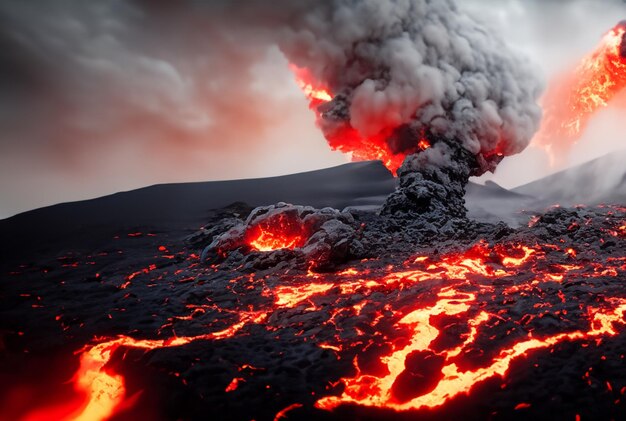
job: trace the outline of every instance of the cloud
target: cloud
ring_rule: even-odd
[[[336,165],[345,159],[330,152],[288,68],[286,59],[276,47],[289,32],[286,23],[299,22],[312,7],[325,8],[332,2],[310,0],[269,2],[260,0],[218,1],[115,0],[92,2],[73,0],[6,0],[0,3],[0,158],[0,216],[59,201],[86,198],[154,183],[263,176]],[[582,55],[594,46],[601,33],[625,15],[623,2],[581,0],[577,1],[465,0],[458,5],[504,35],[505,42],[528,56],[547,77],[560,65]],[[342,10],[337,13],[336,39],[351,39],[364,30]],[[398,62],[399,77],[415,63],[403,60],[402,44],[389,49],[390,59]],[[367,112],[373,111],[365,106],[360,124],[367,127]],[[323,54],[337,54],[330,44]],[[436,27],[429,36],[437,42]],[[389,10],[380,10],[381,17],[389,16]],[[442,86],[435,85],[431,97]],[[376,2],[383,9],[387,2]]]
[[[291,143],[299,136],[311,142],[324,142],[283,58],[265,27],[286,18],[278,9],[261,7],[262,2],[248,1],[246,7],[236,13],[231,2],[178,2],[176,7],[165,1],[127,1],[85,2],[66,0],[25,2],[9,0],[0,4],[0,87],[4,90],[0,102],[0,172],[3,182],[0,216],[53,201],[41,199],[41,190],[59,190],[59,200],[83,198],[158,182],[235,178],[284,173],[282,164],[302,154],[290,144],[286,149],[292,155],[272,154],[266,148],[278,130]],[[343,162],[343,157],[318,152],[301,166],[307,169]],[[286,121],[291,116],[301,123],[303,114],[310,117],[300,132]],[[66,190],[68,178],[82,180],[73,193]],[[21,165],[8,165],[8,159]]]

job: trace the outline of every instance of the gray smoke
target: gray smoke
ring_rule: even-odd
[[[336,0],[318,4],[292,24],[281,46],[290,61],[300,67],[307,68],[322,85],[328,86],[335,96],[334,100],[320,109],[323,113],[320,124],[331,144],[342,142],[334,138],[341,129],[347,126],[356,129],[363,139],[399,129],[409,133],[409,137],[388,136],[388,146],[394,153],[411,152],[421,133],[455,139],[478,158],[478,166],[473,174],[480,174],[493,169],[503,156],[519,153],[527,146],[538,125],[541,113],[536,101],[540,91],[540,84],[524,60],[512,54],[495,34],[491,33],[470,17],[459,12],[452,0]]]
[[[523,62],[512,57],[496,37],[459,12],[450,1],[402,0],[213,0],[209,1],[125,0],[90,2],[75,0],[3,0],[0,4],[0,138],[0,214],[64,200],[78,199],[157,182],[255,176],[252,169],[263,164],[261,155],[289,141],[270,137],[275,127],[294,117],[293,110],[302,103],[271,90],[289,76],[277,45],[290,62],[307,69],[336,95],[320,124],[327,138],[332,138],[333,129],[347,124],[366,136],[385,128],[400,128],[388,141],[393,151],[411,152],[415,132],[425,128],[457,140],[477,157],[485,157],[481,171],[495,161],[493,150],[507,155],[524,149],[539,115],[533,101],[538,86]],[[308,133],[295,121],[288,139]],[[261,78],[258,71],[270,65]]]

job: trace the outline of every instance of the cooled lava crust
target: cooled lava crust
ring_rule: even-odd
[[[287,250],[250,253],[234,267],[232,258],[208,265],[199,260],[201,234],[186,243],[165,233],[129,232],[113,237],[108,247],[87,251],[66,251],[45,261],[25,262],[2,276],[0,303],[3,336],[1,367],[3,416],[25,412],[25,408],[47,408],[72,399],[80,358],[100,344],[113,344],[105,372],[123,377],[125,406],[115,409],[112,419],[344,419],[389,419],[494,418],[610,419],[624,416],[626,328],[626,208],[615,206],[569,209],[555,208],[530,219],[527,226],[514,230],[505,226],[468,222],[461,228],[443,230],[422,224],[416,227],[371,213],[354,212],[365,254],[326,272],[312,272]],[[251,211],[240,206],[216,211],[204,235],[224,217]]]

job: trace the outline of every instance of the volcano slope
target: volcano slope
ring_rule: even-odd
[[[100,233],[115,231],[108,239],[84,244],[69,235],[41,245],[31,256],[5,253],[0,293],[2,341],[0,418],[7,419],[391,419],[489,418],[612,419],[624,417],[626,326],[626,255],[626,207],[618,204],[568,208],[554,207],[532,216],[519,228],[473,221],[466,217],[462,198],[468,175],[460,171],[401,172],[399,189],[387,198],[378,212],[353,207],[343,211],[279,204],[257,208],[241,203],[202,213],[205,226],[197,231],[131,226],[125,232],[109,224]]]

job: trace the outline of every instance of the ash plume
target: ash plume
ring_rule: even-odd
[[[128,180],[144,180],[137,183],[253,176],[263,158],[274,156],[266,150],[283,145],[290,154],[307,153],[272,136],[276,127],[289,123],[288,129],[302,138],[304,129],[293,112],[301,99],[279,90],[290,75],[285,61],[307,71],[312,83],[328,89],[332,100],[320,105],[318,123],[333,149],[352,154],[354,159],[380,159],[395,172],[406,155],[423,150],[416,147],[422,135],[453,139],[477,158],[476,175],[494,167],[501,157],[521,151],[534,131],[540,113],[533,100],[539,87],[523,60],[514,57],[495,35],[458,11],[453,1],[399,0],[279,0],[270,3],[256,0],[198,2],[190,0],[178,2],[136,0],[101,2],[8,0],[0,4],[1,84],[6,90],[0,101],[0,174],[25,184],[6,203],[21,203],[38,180],[78,179],[89,181],[88,195],[137,187]],[[45,190],[65,190],[56,182]],[[45,204],[34,198],[31,206]],[[392,165],[383,155],[392,155]]]
[[[417,144],[421,136],[453,139],[474,155],[477,163],[471,174],[476,175],[493,170],[502,157],[520,152],[526,147],[537,128],[541,113],[536,101],[541,86],[524,61],[510,52],[499,38],[471,18],[460,13],[453,1],[403,0],[337,0],[316,5],[290,26],[280,47],[295,66],[306,69],[312,80],[306,82],[327,88],[333,97],[332,101],[318,105],[319,125],[332,147],[358,156],[372,158],[359,150],[373,147],[391,154],[404,156],[418,151]]]

